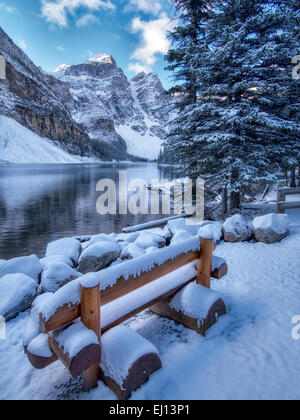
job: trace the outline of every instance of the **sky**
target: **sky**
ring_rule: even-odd
[[[112,55],[128,77],[131,78],[141,71],[158,73],[165,87],[170,87],[171,83],[170,74],[164,70],[165,65],[164,56],[170,46],[170,41],[167,36],[168,31],[171,27],[174,13],[170,0],[22,0],[0,0],[0,26],[29,57],[36,64],[46,71],[54,71],[59,65],[64,64],[70,65],[85,62],[93,55],[103,53]]]

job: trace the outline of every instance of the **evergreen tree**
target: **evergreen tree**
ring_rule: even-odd
[[[299,99],[296,92],[299,87],[292,78],[292,57],[297,54],[299,42],[297,28],[299,21],[299,7],[296,1],[228,0],[216,0],[202,29],[198,43],[199,47],[194,49],[190,61],[197,70],[197,85],[200,89],[196,103],[188,105],[173,123],[167,139],[167,148],[175,163],[180,162],[180,175],[188,175],[194,178],[200,176],[207,180],[207,185],[217,185],[223,192],[223,198],[225,202],[228,190],[231,195],[231,208],[238,207],[240,194],[252,183],[275,182],[277,172],[284,166],[294,165],[299,159]]]

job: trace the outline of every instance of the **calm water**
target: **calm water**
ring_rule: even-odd
[[[96,200],[102,194],[96,191],[97,182],[101,179],[106,178],[113,179],[118,186],[119,170],[126,170],[128,175],[128,182],[137,177],[149,182],[153,179],[171,178],[170,168],[161,168],[154,164],[105,165],[86,164],[84,165],[0,165],[0,258],[7,259],[19,256],[29,255],[33,253],[43,257],[48,242],[67,236],[120,232],[122,228],[160,218],[160,216],[146,215],[111,215],[101,216],[96,211]]]

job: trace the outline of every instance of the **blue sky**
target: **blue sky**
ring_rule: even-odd
[[[113,55],[119,65],[131,79],[138,71],[153,71],[158,73],[166,87],[170,86],[169,73],[163,70],[165,64],[163,57],[171,44],[166,35],[171,23],[173,11],[169,0],[21,0],[0,0],[0,25],[16,44],[22,48],[35,64],[40,66],[47,71],[52,71],[62,64],[77,64],[88,60],[92,54],[105,53]]]

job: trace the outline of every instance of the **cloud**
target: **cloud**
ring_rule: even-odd
[[[109,0],[42,0],[42,16],[49,22],[57,25],[63,27],[67,26],[68,22],[68,14],[72,14],[79,8],[86,8],[90,11],[97,11],[102,8],[108,10],[115,10],[116,6]]]
[[[22,39],[20,40],[19,41],[19,46],[22,48],[20,49],[26,50],[27,49],[27,45],[25,41]]]
[[[147,13],[153,14],[154,15],[158,15],[162,10],[162,5],[160,1],[156,0],[129,0],[129,2],[125,8],[125,11],[141,11]]]
[[[158,54],[167,54],[171,44],[167,36],[168,31],[171,29],[171,21],[165,13],[162,13],[158,19],[148,21],[144,21],[137,17],[132,22],[132,32],[140,34],[140,43],[139,45],[131,57],[131,59],[135,61],[129,65],[129,69],[136,72],[144,71],[147,72],[151,72],[154,64],[156,63]]]
[[[100,19],[94,15],[90,13],[89,13],[82,16],[77,20],[76,25],[78,27],[82,27],[86,26],[90,24],[100,24]]]
[[[10,6],[6,3],[5,2],[1,2],[0,4],[0,8],[1,10],[5,10],[7,12],[13,14],[17,12],[17,9],[14,7]]]
[[[62,46],[57,46],[56,49],[61,52],[65,52],[65,48]]]

